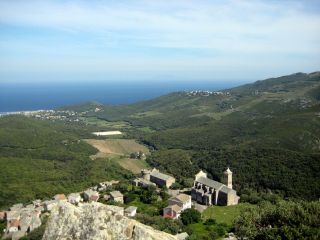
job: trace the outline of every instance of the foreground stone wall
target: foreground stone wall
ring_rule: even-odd
[[[123,208],[115,206],[106,205],[96,202],[80,204],[79,206],[75,206],[67,202],[63,202],[56,206],[51,212],[43,238],[43,240],[49,240],[53,239],[62,240],[69,240],[73,239],[78,240],[97,240],[101,239],[108,240],[177,240],[177,237],[164,232],[158,231],[150,227],[123,216]]]

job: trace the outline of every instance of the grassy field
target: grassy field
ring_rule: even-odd
[[[133,152],[141,151],[145,153],[145,154],[149,154],[149,151],[147,147],[138,143],[134,140],[130,139],[111,139],[103,140],[89,139],[84,140],[91,145],[96,148],[101,152],[106,154],[117,155],[123,155],[128,156]]]
[[[204,219],[205,220],[210,218],[216,220],[216,223],[223,223],[228,225],[232,225],[233,222],[236,217],[240,215],[241,210],[247,207],[252,205],[245,203],[240,203],[240,204],[233,206],[211,206],[206,209],[203,213],[202,215]]]
[[[205,237],[212,232],[219,234],[219,236],[224,236],[225,233],[232,230],[233,222],[240,214],[241,210],[249,206],[253,207],[255,206],[246,203],[242,203],[235,206],[211,206],[206,209],[202,214],[202,222],[191,224],[189,226],[191,229],[194,236],[197,236],[197,238]],[[205,224],[207,219],[214,219],[216,223],[212,224]],[[223,239],[222,237],[217,239]]]
[[[134,152],[141,151],[148,155],[150,154],[148,148],[138,143],[134,140],[128,139],[109,139],[105,140],[87,139],[85,141],[100,151],[91,157],[93,160],[97,159],[101,159],[108,158],[117,163],[122,167],[130,171],[135,174],[139,173],[142,168],[149,167],[145,160],[137,159],[130,159],[129,157],[130,153]]]
[[[80,117],[80,121],[81,120],[90,125],[97,126],[95,127],[102,128],[106,128],[107,130],[122,129],[127,128],[131,128],[131,125],[124,121],[118,121],[112,122],[97,118],[98,117]]]
[[[119,165],[125,169],[130,171],[135,174],[137,174],[141,172],[141,169],[146,168],[148,168],[148,165],[146,161],[145,160],[137,159],[123,158],[122,158],[115,159],[116,163],[117,161]]]

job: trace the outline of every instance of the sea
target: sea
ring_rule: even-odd
[[[28,82],[0,82],[0,113],[6,112],[28,111],[54,109],[58,107],[82,103],[90,101],[96,101],[104,104],[117,105],[129,104],[150,99],[173,92],[182,91],[203,90],[218,91],[240,85],[246,81],[237,81],[192,81],[184,82],[180,81],[174,82],[163,81],[155,82],[115,82],[117,81],[99,82],[36,82],[32,83]]]

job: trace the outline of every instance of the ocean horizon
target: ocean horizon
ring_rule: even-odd
[[[150,99],[173,92],[181,91],[204,90],[217,91],[237,86],[248,82],[240,81],[230,81],[218,82],[201,81],[197,82],[158,82],[154,83],[138,82],[88,82],[77,83],[73,82],[64,83],[60,82],[52,83],[14,83],[6,82],[0,83],[0,113],[9,112],[30,111],[54,109],[63,106],[77,104],[90,101],[96,101],[103,104],[117,105],[130,104]]]

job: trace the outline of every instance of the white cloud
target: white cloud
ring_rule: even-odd
[[[261,69],[269,67],[275,69],[282,68],[291,71],[299,65],[305,67],[308,63],[310,67],[320,67],[320,62],[314,59],[320,54],[320,14],[307,10],[301,1],[242,1],[238,0],[220,1],[193,1],[185,0],[163,1],[51,1],[32,1],[0,1],[0,23],[4,26],[17,26],[37,28],[41,30],[51,30],[60,31],[66,35],[86,35],[92,39],[87,42],[76,43],[72,46],[59,38],[56,46],[36,40],[30,41],[24,44],[19,39],[0,42],[0,50],[11,46],[26,52],[40,52],[49,57],[42,63],[66,70],[65,66],[75,70],[80,67],[86,67],[92,69],[120,69],[138,70],[149,69],[156,71],[183,71],[180,69],[197,69],[201,71],[208,69],[233,69],[240,71],[249,70],[249,66]],[[133,48],[131,49],[147,48],[155,49],[159,52],[163,49],[171,49],[207,51],[209,56],[199,56],[193,53],[174,56],[169,53],[163,57],[156,52],[153,56],[139,56],[135,58],[129,54],[125,58],[117,56],[116,51],[103,57],[88,53],[88,59],[76,59],[84,50],[99,49]],[[64,62],[58,63],[55,59],[55,53],[59,48],[63,49],[68,63]],[[38,62],[31,63],[21,62],[20,68],[37,67]],[[12,66],[18,65],[12,58]],[[7,57],[3,62],[10,62]]]

